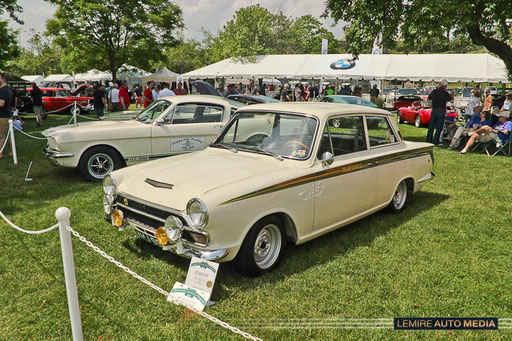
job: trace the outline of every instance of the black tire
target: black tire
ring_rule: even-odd
[[[397,122],[400,124],[404,122],[403,117],[402,119],[401,113],[399,110],[397,113]]]
[[[422,126],[421,119],[420,115],[418,114],[415,115],[415,119],[414,123],[415,127],[420,128]]]
[[[78,168],[81,175],[86,181],[97,182],[102,181],[104,176],[113,171],[122,167],[123,163],[118,153],[113,148],[105,146],[97,146],[89,149],[83,154],[80,160]]]
[[[388,206],[386,207],[385,211],[392,213],[398,213],[402,211],[406,205],[410,193],[410,189],[405,180],[399,183],[396,189],[392,199]]]
[[[287,242],[283,222],[276,216],[270,216],[262,219],[253,226],[245,238],[243,243],[234,261],[236,270],[241,274],[252,277],[256,277],[272,270],[278,265],[281,258],[285,251]]]

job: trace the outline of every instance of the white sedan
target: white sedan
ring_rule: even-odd
[[[186,96],[175,96],[159,99],[151,104],[132,120],[124,121],[103,121],[87,122],[47,129],[42,134],[48,138],[48,145],[43,149],[44,154],[51,164],[55,166],[78,168],[84,178],[91,181],[101,181],[105,175],[114,170],[133,163],[189,152],[202,150],[216,138],[233,113],[244,104],[212,96],[188,95]]]
[[[396,212],[403,209],[410,194],[420,190],[426,181],[432,178],[433,144],[404,141],[394,118],[389,112],[374,108],[346,104],[324,103],[278,103],[247,106],[239,110],[217,139],[206,150],[117,170],[104,179],[104,206],[107,220],[122,230],[130,229],[147,241],[177,254],[224,262],[234,260],[236,267],[241,273],[252,276],[260,275],[276,267],[288,243],[300,244],[351,223],[383,208]]]

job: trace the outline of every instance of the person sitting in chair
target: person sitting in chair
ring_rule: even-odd
[[[453,124],[448,127],[448,136],[452,135],[451,143],[448,149],[455,149],[459,145],[461,136],[468,136],[468,133],[473,132],[479,128],[485,126],[485,125],[490,126],[490,115],[486,112],[482,112],[482,106],[478,106],[473,109],[474,113],[470,120],[463,126],[460,126],[456,124]]]
[[[486,142],[494,140],[499,144],[508,142],[510,138],[510,132],[512,129],[512,122],[508,121],[510,115],[508,111],[499,111],[499,109],[495,109],[493,114],[498,117],[498,122],[491,127],[488,124],[474,131],[466,145],[460,152],[460,154],[466,154],[470,148],[477,140],[481,142]]]

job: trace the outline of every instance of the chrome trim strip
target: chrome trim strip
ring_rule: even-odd
[[[48,158],[59,158],[68,157],[72,157],[75,155],[72,153],[63,153],[55,151],[47,147],[46,146],[43,150],[44,156]]]
[[[148,178],[147,177],[144,181],[144,182],[153,186],[157,188],[169,189],[173,189],[175,185],[158,181]]]
[[[137,213],[145,216],[162,222],[165,223],[165,219],[160,218],[144,212],[138,210],[131,207],[126,206],[123,204],[119,202],[116,202],[117,205],[123,208]]]

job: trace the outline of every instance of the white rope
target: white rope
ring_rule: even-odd
[[[62,112],[63,110],[68,108],[74,105],[74,103],[73,103],[71,104],[70,104],[62,108],[51,111],[46,111],[41,113],[40,115],[46,115],[52,113],[58,112]]]
[[[82,117],[87,119],[96,121],[100,121],[100,119],[96,118],[92,118],[78,114],[77,115],[77,116]]]
[[[169,297],[169,292],[157,286],[114,259],[85,238],[72,228],[69,225],[65,228],[81,241],[112,263],[126,272],[132,276],[165,296],[175,304],[180,305],[173,297]],[[187,308],[202,316],[215,323],[227,329],[248,339],[261,341],[261,339],[253,336],[250,334],[228,324],[212,316],[207,313],[186,307]]]
[[[37,137],[29,134],[27,133],[26,133],[20,129],[13,125],[14,129],[20,132],[25,135],[34,139],[42,140],[46,140],[46,138]]]
[[[5,136],[4,144],[0,150],[0,154],[1,154],[6,146],[10,136],[11,129],[10,126]]]
[[[11,226],[17,230],[24,233],[31,234],[40,234],[48,232],[58,227],[58,224],[52,226],[46,229],[36,231],[28,230],[23,229],[17,226],[13,223],[0,211],[0,216]]]

